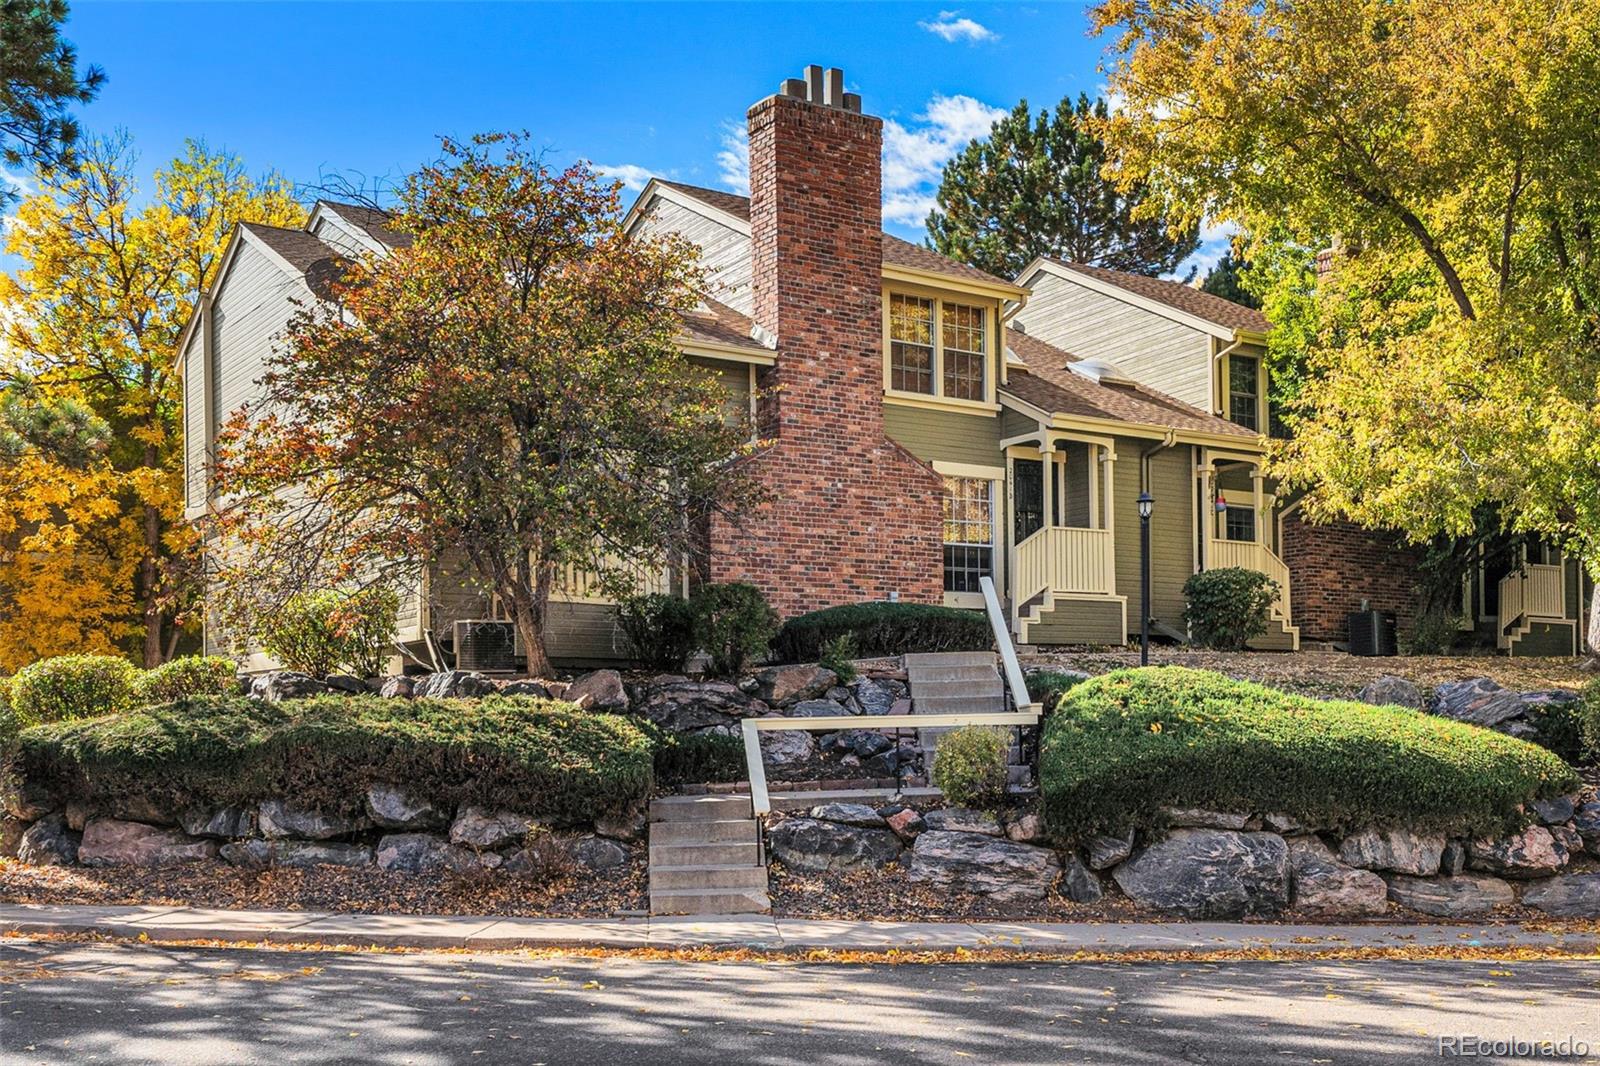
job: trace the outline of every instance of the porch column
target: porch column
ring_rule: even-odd
[[[1214,471],[1208,451],[1202,449],[1198,474],[1200,489],[1200,498],[1201,516],[1198,526],[1200,533],[1200,570],[1210,569],[1212,562],[1210,556],[1212,540],[1215,534],[1214,499]]]
[[[1050,436],[1046,434],[1040,446],[1043,483],[1042,500],[1043,526],[1049,528],[1055,524],[1053,520],[1053,506],[1055,442]]]
[[[1259,551],[1264,551],[1266,547],[1266,522],[1264,504],[1264,477],[1260,464],[1252,466],[1252,485],[1256,543]]]
[[[1100,458],[1106,449],[1104,445],[1087,443],[1085,447],[1086,467],[1089,496],[1089,528],[1101,528],[1100,482],[1101,470]]]
[[[1114,464],[1116,460],[1116,454],[1108,447],[1103,447],[1101,459],[1101,473],[1104,478],[1104,498],[1103,507],[1104,523],[1103,528],[1114,533]]]

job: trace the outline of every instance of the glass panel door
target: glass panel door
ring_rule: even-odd
[[[1020,543],[1042,527],[1045,521],[1043,497],[1043,485],[1044,465],[1041,460],[1017,459],[1012,461],[1013,477],[1014,543]]]

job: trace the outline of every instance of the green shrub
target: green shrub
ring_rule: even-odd
[[[1243,650],[1248,641],[1266,633],[1272,604],[1278,592],[1276,583],[1260,572],[1241,568],[1220,568],[1196,573],[1187,580],[1183,589],[1186,602],[1184,617],[1192,639],[1198,647],[1222,650]]]
[[[1418,614],[1402,639],[1402,652],[1407,655],[1441,655],[1451,650],[1460,634],[1459,616],[1448,612],[1431,610]]]
[[[140,673],[130,662],[117,656],[82,655],[56,657],[38,661],[20,670],[12,680],[10,702],[24,721],[53,722],[72,718],[91,717],[125,711],[134,704],[134,687]]]
[[[1051,670],[1037,670],[1026,674],[1024,679],[1030,700],[1040,704],[1045,714],[1053,712],[1066,692],[1084,680],[1081,675]]]
[[[657,730],[655,734],[654,768],[658,786],[741,781],[748,777],[742,736],[719,733],[672,734]]]
[[[1581,760],[1588,763],[1600,762],[1600,677],[1588,682],[1574,711],[1578,724]]]
[[[854,662],[858,655],[853,634],[843,633],[824,643],[819,651],[819,665],[832,671],[837,677],[840,684],[848,684],[856,678],[857,672]]]
[[[237,694],[240,688],[236,664],[229,658],[218,656],[186,656],[174,659],[139,675],[135,683],[134,692],[137,702],[143,704],[165,703],[177,700],[209,696],[225,696]]]
[[[352,592],[329,589],[302,592],[289,599],[265,624],[261,636],[264,650],[286,668],[323,679],[344,666],[362,678],[381,675],[395,631],[399,604],[398,594],[392,589],[375,587]]]
[[[331,696],[269,704],[234,697],[184,701],[96,719],[35,726],[20,735],[18,765],[24,780],[39,783],[65,798],[97,803],[137,794],[166,806],[249,804],[284,795],[305,806],[352,810],[372,783],[398,783],[434,803],[481,805],[518,811],[559,825],[588,823],[598,814],[617,813],[643,802],[652,787],[652,744],[645,732],[626,717],[580,711],[569,704],[523,697],[489,697],[479,700],[388,700],[373,696]]]
[[[1007,755],[1009,740],[1007,731],[996,727],[964,726],[944,734],[938,741],[932,769],[933,782],[950,802],[958,806],[995,810],[1004,803],[1008,778]]]
[[[1044,808],[1051,831],[1066,840],[1150,823],[1162,806],[1284,813],[1319,829],[1354,829],[1371,825],[1478,834],[1516,826],[1525,801],[1573,791],[1579,783],[1573,771],[1548,751],[1502,734],[1408,709],[1312,699],[1203,671],[1171,667],[1115,671],[1072,688],[1042,730],[1040,774]]]
[[[648,668],[669,671],[680,671],[694,650],[694,613],[686,599],[669,594],[653,593],[623,599],[617,608],[618,623],[630,645],[634,659]]]
[[[728,677],[739,674],[748,660],[763,653],[777,628],[777,616],[757,587],[748,583],[737,582],[701,586],[690,599],[694,622],[695,644],[710,656],[712,674]]]
[[[817,662],[824,644],[847,634],[854,641],[858,656],[868,658],[921,652],[982,651],[993,649],[993,637],[983,612],[920,604],[875,602],[827,608],[789,619],[774,640],[774,651],[782,662]]]

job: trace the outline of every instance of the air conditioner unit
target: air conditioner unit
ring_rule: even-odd
[[[488,619],[455,620],[452,629],[456,668],[465,671],[514,673],[518,668],[518,660],[522,650],[514,622]]]

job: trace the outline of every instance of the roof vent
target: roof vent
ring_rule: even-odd
[[[820,65],[807,65],[803,77],[786,79],[780,87],[779,95],[801,99],[820,106],[831,107],[857,113],[861,113],[861,99],[859,94],[844,92],[844,72],[839,68],[829,68],[825,71]]]
[[[1099,359],[1086,359],[1068,363],[1067,369],[1099,384],[1135,385],[1137,383],[1118,367],[1107,361]]]

